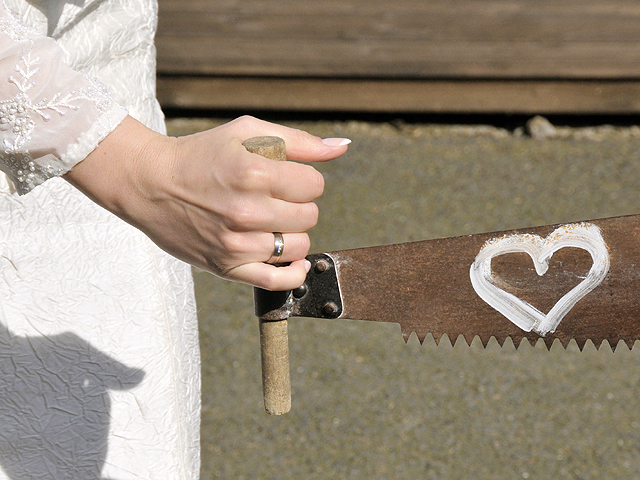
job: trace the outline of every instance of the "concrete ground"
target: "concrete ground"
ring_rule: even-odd
[[[251,289],[195,272],[203,362],[202,479],[527,479],[640,479],[640,352],[622,346],[614,353],[605,345],[598,351],[588,344],[582,353],[572,344],[566,351],[556,344],[549,352],[543,345],[500,348],[493,340],[485,350],[479,343],[436,346],[429,338],[422,347],[414,337],[405,345],[397,324],[291,319],[289,332],[293,399],[292,412],[279,418],[265,415],[262,406],[257,319],[253,316]],[[519,129],[506,131],[496,127],[320,121],[288,123],[321,136],[345,136],[354,140],[346,157],[318,167],[326,177],[326,193],[319,203],[322,219],[311,235],[315,252],[640,213],[640,129],[607,127],[534,130],[535,140]],[[220,120],[168,120],[171,134],[182,134],[220,124]]]

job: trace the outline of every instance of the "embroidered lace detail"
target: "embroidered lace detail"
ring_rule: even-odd
[[[28,40],[28,35],[37,33],[37,31],[32,27],[24,25],[20,22],[11,14],[9,18],[0,18],[0,32],[9,36],[12,40],[20,42]],[[5,8],[4,1],[0,5],[0,9]]]
[[[34,42],[25,35],[32,33],[30,29],[10,20],[0,19],[0,32],[8,35],[15,40],[24,40],[29,44],[28,51],[22,53],[14,69],[16,76],[10,75],[7,82],[16,90],[15,96],[7,100],[0,101],[0,131],[11,132],[8,138],[4,139],[0,159],[13,174],[12,178],[18,193],[23,194],[49,178],[62,175],[68,170],[49,164],[41,165],[35,161],[28,148],[28,143],[37,127],[38,116],[43,122],[49,122],[53,115],[65,116],[68,111],[79,111],[83,100],[91,102],[103,116],[118,106],[109,94],[106,87],[97,80],[83,75],[89,85],[71,91],[65,94],[59,92],[54,94],[49,98],[42,96],[38,99],[32,92],[37,85],[40,58],[33,55]],[[109,131],[97,139],[98,143]]]

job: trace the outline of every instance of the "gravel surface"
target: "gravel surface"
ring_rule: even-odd
[[[423,346],[414,337],[405,345],[397,325],[354,321],[290,320],[290,337],[293,408],[285,417],[267,417],[262,408],[257,320],[252,313],[251,289],[195,272],[203,360],[202,479],[532,479],[640,479],[640,439],[639,354],[621,345],[614,354],[606,344],[598,352],[589,342],[582,353],[572,343],[566,351],[556,343],[549,352],[543,345],[500,348],[493,340],[485,350],[478,342],[435,345],[428,337]],[[322,215],[318,226],[311,232],[313,251],[326,251],[638,213],[640,208],[640,129],[614,127],[567,128],[536,122],[511,131],[489,126],[427,125],[322,121],[288,123],[321,136],[347,136],[354,141],[344,158],[318,166],[327,180],[325,195],[318,201]],[[218,125],[222,120],[169,119],[169,132],[178,135]]]

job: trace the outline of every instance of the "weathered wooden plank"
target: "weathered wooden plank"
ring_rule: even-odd
[[[640,77],[640,3],[627,0],[558,0],[554,1],[498,0],[447,2],[443,0],[415,1],[398,0],[391,2],[356,0],[338,2],[333,0],[289,1],[270,0],[243,2],[203,0],[191,2],[160,0],[161,13],[157,39],[159,70],[165,73],[184,74],[315,76],[410,78],[633,78]]]
[[[468,113],[585,114],[630,114],[640,112],[640,82],[594,81],[420,81],[372,79],[366,80],[283,78],[175,77],[159,76],[157,86],[158,97],[164,108],[185,108],[263,110],[403,112]]]
[[[199,9],[180,8],[166,13],[161,17],[160,28],[162,34],[170,32],[179,36],[209,35],[272,38],[355,38],[409,38],[430,40],[475,41],[568,41],[572,42],[615,41],[631,44],[639,30],[637,24],[640,8],[626,9],[622,12],[616,8],[601,9],[549,8],[511,11],[507,9],[468,8],[430,9],[418,8],[422,3],[411,9],[398,9],[393,2],[391,7],[372,9],[364,5],[349,13],[320,10],[313,12],[304,12],[300,7],[283,11],[279,8],[262,12],[234,10],[223,14],[219,10],[203,7]]]
[[[196,12],[202,14],[211,14],[226,18],[234,14],[243,15],[255,15],[274,14],[283,15],[302,14],[316,17],[326,15],[349,15],[355,12],[360,15],[367,15],[381,12],[390,17],[408,12],[412,14],[419,13],[458,15],[470,12],[476,15],[514,14],[525,13],[530,16],[550,14],[595,15],[617,14],[625,16],[637,14],[640,7],[635,0],[460,0],[456,1],[448,0],[395,0],[391,1],[373,0],[255,0],[241,2],[234,0],[194,0],[186,3],[182,0],[159,0],[162,13]]]
[[[159,70],[164,73],[179,74],[306,76],[343,77],[434,78],[640,78],[640,50],[637,45],[599,44],[580,44],[559,46],[551,49],[543,45],[528,43],[494,42],[490,44],[443,43],[426,45],[422,42],[388,40],[346,43],[341,41],[317,41],[312,45],[287,40],[275,39],[267,43],[247,39],[181,38],[159,46],[163,48],[164,57],[159,57]],[[214,59],[208,52],[219,50]]]

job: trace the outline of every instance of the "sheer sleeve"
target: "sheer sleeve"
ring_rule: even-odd
[[[87,156],[127,115],[127,111],[113,100],[104,86],[97,81],[66,66],[62,61],[62,52],[54,41],[21,24],[0,2],[0,86],[0,167],[13,182],[19,195],[26,193],[49,178],[62,175]]]

